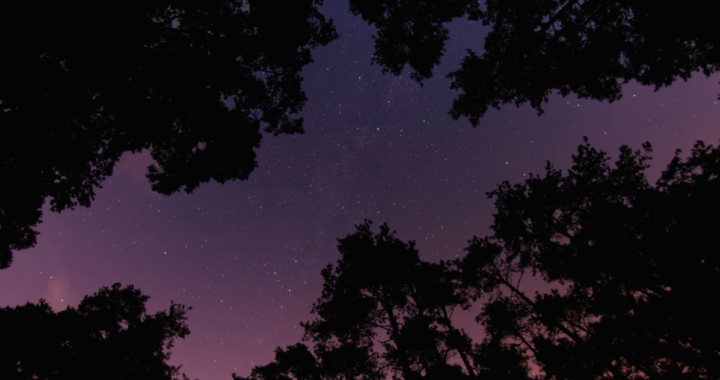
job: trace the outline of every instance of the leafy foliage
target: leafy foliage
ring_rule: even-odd
[[[432,68],[440,62],[449,30],[443,25],[455,18],[468,17],[492,28],[485,40],[482,55],[469,50],[459,69],[449,74],[453,81],[450,88],[463,91],[454,101],[450,114],[455,120],[464,115],[475,126],[490,107],[497,108],[506,103],[522,104],[528,102],[540,113],[550,94],[555,91],[565,96],[572,93],[581,98],[614,101],[622,96],[622,85],[632,80],[658,88],[669,85],[677,78],[687,79],[698,70],[707,76],[720,69],[720,37],[714,31],[714,18],[711,12],[703,12],[704,2],[694,0],[675,7],[658,7],[656,3],[648,0],[626,0],[616,1],[596,0],[486,1],[482,3],[475,0],[431,1],[379,0],[366,1],[350,0],[351,11],[378,28],[373,61],[383,66],[383,71],[398,75],[406,63],[410,66],[413,78],[419,82],[432,76]]]
[[[445,43],[449,38],[448,31],[443,24],[467,13],[476,13],[479,9],[478,1],[454,0],[421,2],[409,0],[381,1],[366,1],[350,0],[350,11],[355,15],[359,15],[367,22],[377,27],[377,35],[373,36],[375,43],[375,53],[371,61],[383,67],[383,73],[390,72],[395,75],[399,75],[407,63],[412,68],[411,77],[422,84],[422,81],[432,77],[434,66],[438,65],[445,50]]]
[[[286,379],[304,379],[300,373],[320,373],[320,379],[382,379],[388,374],[402,379],[475,377],[469,360],[473,352],[470,340],[465,332],[454,327],[450,319],[454,309],[469,306],[466,294],[458,282],[459,272],[445,263],[435,264],[421,262],[413,241],[406,243],[396,238],[386,224],[380,226],[380,232],[376,234],[370,230],[371,221],[356,226],[356,233],[339,240],[338,248],[342,256],[336,266],[329,265],[321,272],[325,281],[322,294],[311,310],[318,318],[302,324],[306,331],[304,340],[312,340],[316,359],[311,361],[305,349],[292,346],[285,350],[277,349],[275,362],[253,369],[250,380]],[[296,361],[308,356],[304,362],[309,370],[290,370],[288,355],[294,355]],[[465,368],[451,362],[451,358],[461,358]]]
[[[317,357],[302,343],[288,347],[284,350],[278,347],[275,352],[275,361],[265,366],[256,366],[252,371],[249,377],[240,377],[233,373],[233,380],[332,380],[344,379],[381,380],[381,373],[377,369],[377,362],[368,349],[351,344],[347,344],[328,350],[321,348],[315,350]]]
[[[56,314],[43,299],[38,303],[0,309],[0,340],[4,348],[0,361],[0,376],[4,379],[95,379],[99,377],[107,379],[176,379],[180,368],[166,364],[175,338],[185,338],[190,332],[186,323],[186,311],[192,310],[180,304],[172,303],[169,310],[150,314],[146,313],[145,304],[149,298],[131,285],[124,288],[118,283],[109,288],[104,287],[91,296],[86,296],[76,308],[70,307]]]
[[[0,9],[1,47],[5,57],[0,63],[0,120],[3,130],[0,140],[0,177],[5,185],[0,190],[0,268],[6,268],[12,260],[12,250],[25,249],[35,245],[37,232],[32,229],[40,220],[44,198],[50,197],[50,210],[58,212],[79,205],[88,207],[102,181],[112,174],[113,167],[123,153],[149,150],[156,163],[147,169],[153,191],[168,195],[182,189],[188,193],[207,181],[245,180],[257,165],[254,149],[261,143],[260,127],[270,133],[303,133],[302,119],[292,116],[300,111],[307,98],[301,87],[300,70],[313,60],[309,50],[337,38],[333,25],[317,9],[322,0],[287,1],[225,0],[181,1],[175,0],[130,2],[5,2]]]
[[[720,267],[711,232],[720,227],[714,216],[720,209],[717,199],[720,151],[698,141],[685,163],[677,154],[655,186],[650,186],[644,174],[652,149],[648,143],[635,152],[623,145],[614,168],[610,167],[608,155],[591,147],[586,141],[573,158],[574,164],[565,176],[548,163],[544,177],[532,176],[523,184],[511,185],[505,181],[488,195],[497,198],[493,237],[471,240],[467,255],[460,263],[467,286],[475,287],[477,294],[496,292],[479,317],[493,340],[512,339],[520,342],[534,353],[534,358],[549,377],[562,378],[717,378],[720,349],[717,343],[718,330],[710,311],[716,304],[720,282]],[[530,270],[550,283],[559,282],[568,285],[564,295],[557,289],[548,294],[536,294],[534,300],[523,294],[511,280]]]

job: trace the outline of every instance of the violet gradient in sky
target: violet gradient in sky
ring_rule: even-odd
[[[422,88],[405,74],[399,77],[381,75],[381,67],[370,65],[373,29],[349,13],[346,1],[327,0],[322,12],[335,20],[340,38],[329,45],[313,51],[315,62],[304,69],[304,87],[309,99],[303,112],[306,134],[293,136],[265,137],[258,152],[259,166],[247,181],[203,185],[191,195],[180,193],[167,197],[152,192],[144,175],[151,160],[148,154],[125,155],[90,207],[56,214],[45,209],[36,248],[16,252],[13,265],[0,273],[0,307],[45,298],[56,311],[77,303],[85,295],[116,282],[134,285],[150,296],[150,311],[168,308],[171,300],[194,307],[189,314],[190,336],[176,342],[171,363],[184,365],[182,369],[190,378],[229,380],[232,372],[246,377],[253,366],[271,362],[274,348],[296,343],[303,337],[299,322],[311,319],[310,308],[322,289],[321,269],[339,258],[336,239],[354,231],[352,227],[368,217],[376,226],[386,221],[402,240],[415,239],[423,261],[456,258],[473,235],[485,236],[492,221],[493,203],[484,195],[502,181],[521,182],[530,173],[542,173],[546,160],[565,170],[583,136],[616,159],[619,146],[626,144],[636,149],[646,140],[654,144],[652,180],[666,167],[678,147],[687,153],[697,139],[716,145],[720,136],[719,76],[706,78],[700,74],[658,91],[632,83],[625,87],[623,99],[612,104],[553,96],[540,117],[528,106],[506,106],[500,111],[490,111],[474,129],[467,120],[453,121],[447,113],[456,94],[450,91],[445,74],[457,68],[467,47],[480,51],[486,30],[480,23],[454,21],[443,64],[436,68],[436,76]],[[458,322],[478,338],[481,330],[474,324],[472,312],[458,315]],[[532,280],[525,287],[533,290]]]

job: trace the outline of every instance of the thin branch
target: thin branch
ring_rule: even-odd
[[[524,273],[524,271],[521,271],[520,274],[520,278],[518,280],[516,287],[517,288],[519,289],[521,281],[523,277]]]
[[[583,344],[584,342],[581,337],[574,332],[569,329],[560,322],[553,322],[552,324],[570,338],[577,344]],[[500,278],[498,279],[505,285],[510,288],[511,291],[517,295],[526,302],[534,309],[536,308],[536,303],[529,299],[525,294],[521,292],[510,283],[504,279]],[[608,369],[613,373],[614,377],[625,380],[629,380],[619,369],[608,363]],[[598,352],[598,356],[604,359],[609,363],[612,361],[603,354]]]
[[[518,334],[517,337],[531,350],[536,357],[537,357],[537,353],[534,347],[526,341],[522,334]]]
[[[556,13],[548,21],[538,32],[540,34],[544,33],[552,26],[557,22],[559,18],[576,4],[580,1],[578,0],[571,0]]]

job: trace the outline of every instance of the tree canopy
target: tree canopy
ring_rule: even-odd
[[[68,306],[66,310],[55,313],[45,301],[0,309],[0,341],[3,347],[3,353],[0,357],[0,378],[11,380],[52,379],[178,379],[179,367],[167,365],[175,338],[183,338],[190,333],[186,322],[186,311],[192,309],[172,302],[169,310],[148,315],[145,305],[149,298],[131,285],[124,288],[117,282],[110,288],[104,287],[91,296],[86,296],[76,308]]]
[[[652,148],[648,142],[637,152],[624,145],[613,168],[608,155],[590,146],[586,140],[573,157],[573,166],[565,174],[548,163],[544,176],[532,175],[522,184],[502,183],[487,195],[496,201],[492,236],[471,238],[464,257],[448,262],[430,263],[420,260],[414,242],[402,242],[384,224],[373,234],[369,221],[357,226],[355,233],[337,241],[341,257],[336,266],[329,265],[321,272],[325,281],[322,293],[311,310],[318,318],[304,324],[306,341],[312,341],[315,355],[303,344],[276,350],[276,362],[256,368],[246,380],[365,379],[390,375],[398,379],[491,378],[521,380],[533,378],[556,379],[715,379],[720,377],[719,331],[712,312],[717,307],[720,287],[720,260],[713,233],[718,230],[720,150],[699,141],[684,162],[679,151],[653,187],[645,177]],[[325,366],[337,366],[337,356],[320,358],[323,354],[352,347],[350,358],[371,363],[375,367],[328,376],[324,371]],[[484,327],[483,336],[472,336],[453,326],[452,312],[481,306],[476,321]],[[527,294],[520,285],[524,274],[536,276],[553,287],[548,293]],[[542,372],[533,375],[533,366]]]
[[[4,185],[0,190],[0,268],[9,267],[13,251],[34,246],[43,203],[48,196],[52,212],[80,205],[88,207],[102,181],[112,174],[113,167],[123,153],[149,150],[156,164],[149,167],[148,177],[154,191],[167,195],[182,189],[189,193],[202,182],[246,179],[257,165],[254,150],[261,143],[261,129],[274,134],[303,132],[302,119],[295,116],[306,102],[300,71],[313,60],[309,50],[337,38],[334,26],[317,9],[323,0],[284,1],[252,0],[154,1],[121,2],[5,2],[0,8],[0,46],[6,59],[0,61],[0,173]]]
[[[585,143],[573,158],[574,166],[564,175],[548,163],[545,177],[532,176],[523,184],[512,186],[505,182],[488,195],[497,199],[492,237],[472,240],[462,264],[463,272],[478,291],[487,292],[499,287],[507,288],[508,294],[497,297],[486,306],[511,311],[502,318],[487,311],[480,317],[493,334],[521,340],[532,350],[545,372],[558,378],[602,377],[611,372],[614,378],[634,378],[639,372],[650,378],[716,378],[720,376],[718,330],[711,311],[717,304],[720,276],[719,253],[712,234],[720,225],[715,215],[720,209],[716,195],[720,185],[720,150],[698,142],[684,163],[679,156],[680,150],[653,187],[647,181],[644,174],[652,147],[646,143],[643,151],[622,147],[614,169],[608,164],[609,156]],[[568,285],[565,293],[536,294],[534,301],[518,291],[510,279],[527,271],[539,275],[547,282],[559,282]]]
[[[463,91],[455,99],[450,113],[455,120],[464,115],[475,126],[490,107],[497,108],[506,103],[519,105],[529,102],[540,114],[553,91],[565,96],[572,93],[581,98],[614,101],[622,96],[622,85],[632,80],[658,88],[669,85],[678,78],[687,79],[696,71],[708,75],[720,69],[720,36],[714,30],[714,17],[711,12],[704,12],[705,2],[694,0],[672,7],[658,7],[656,2],[648,0],[534,0],[530,1],[472,0],[423,1],[401,0],[350,0],[351,11],[376,27],[374,63],[381,65],[384,71],[399,75],[406,64],[410,66],[412,78],[420,82],[432,76],[434,67],[441,61],[449,35],[446,24],[456,18],[465,17],[491,27],[481,55],[469,49],[460,67],[447,76],[453,80],[450,88]]]

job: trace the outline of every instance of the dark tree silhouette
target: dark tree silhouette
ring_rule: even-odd
[[[321,372],[316,359],[304,344],[297,344],[293,346],[289,346],[284,350],[278,347],[275,352],[275,361],[265,366],[256,366],[248,378],[240,377],[233,373],[233,380],[283,380],[287,379],[306,380],[321,380]]]
[[[0,308],[0,343],[3,348],[0,358],[0,378],[9,380],[50,379],[176,379],[180,368],[166,364],[175,338],[183,338],[190,333],[185,321],[187,308],[180,304],[171,303],[170,309],[152,314],[146,314],[145,303],[150,298],[131,286],[123,288],[118,283],[109,288],[105,287],[91,296],[86,296],[77,308],[70,307],[56,314],[43,299],[37,304],[28,303],[22,306]]]
[[[13,251],[34,246],[37,233],[31,228],[39,222],[45,197],[50,197],[50,209],[57,212],[79,205],[88,206],[104,179],[112,174],[113,167],[123,153],[148,149],[157,164],[149,167],[148,177],[154,191],[167,195],[182,189],[188,193],[207,181],[245,180],[257,165],[254,150],[261,142],[261,128],[270,133],[302,133],[302,119],[292,116],[300,111],[307,98],[301,88],[300,70],[312,60],[309,50],[337,38],[333,25],[316,9],[323,1],[244,0],[158,1],[122,2],[4,2],[0,8],[0,46],[4,58],[0,62],[0,177],[0,269],[9,267]]]
[[[714,14],[704,11],[706,3],[694,0],[672,7],[658,7],[656,2],[648,0],[568,0],[512,1],[487,0],[483,3],[473,0],[422,1],[401,0],[350,0],[350,10],[378,28],[373,63],[379,63],[385,72],[400,74],[405,64],[409,64],[414,79],[421,82],[432,76],[433,67],[440,62],[449,31],[443,24],[455,18],[466,16],[492,28],[485,40],[482,56],[469,50],[460,68],[448,75],[453,81],[450,88],[463,91],[454,101],[450,114],[455,120],[464,115],[475,126],[490,107],[497,108],[506,103],[522,104],[528,102],[540,113],[550,94],[555,90],[564,96],[573,93],[582,98],[613,101],[621,98],[621,86],[631,80],[658,88],[669,85],[677,78],[687,79],[696,71],[709,75],[720,68],[720,36],[715,30]]]
[[[488,195],[497,200],[492,237],[472,240],[466,257],[459,262],[465,284],[477,291],[475,296],[492,294],[479,318],[493,339],[518,342],[529,349],[548,377],[559,379],[595,378],[710,379],[720,377],[719,329],[712,312],[720,295],[720,262],[713,232],[718,230],[720,150],[697,143],[688,159],[683,162],[677,154],[654,187],[647,182],[644,171],[649,165],[651,146],[646,142],[643,151],[622,147],[615,168],[610,168],[608,155],[589,146],[586,140],[573,158],[574,166],[564,175],[548,163],[545,177],[531,176],[524,184],[510,185],[506,181]],[[528,271],[541,276],[546,281],[567,284],[565,294],[555,291],[530,298],[519,290],[513,279]]]
[[[235,374],[232,375],[234,380],[382,380],[382,372],[378,370],[377,355],[372,355],[370,349],[347,344],[328,351],[316,346],[317,357],[310,352],[306,345],[300,343],[288,347],[284,350],[278,347],[275,352],[275,361],[265,366],[256,366],[249,377],[240,377]]]
[[[466,332],[454,327],[451,320],[454,309],[469,309],[473,290],[462,286],[458,263],[428,263],[420,260],[413,241],[406,243],[396,238],[386,224],[380,226],[380,233],[374,234],[370,228],[371,221],[356,226],[355,233],[339,240],[338,248],[342,256],[335,267],[329,265],[321,272],[325,280],[322,294],[311,310],[319,318],[302,324],[306,331],[304,339],[313,342],[314,356],[303,343],[276,350],[276,360],[268,365],[255,367],[248,379],[233,375],[235,380],[323,380],[340,379],[379,380],[391,375],[395,379],[472,379],[488,377],[511,380],[528,380],[528,357],[517,347],[505,345],[501,340],[487,340],[480,345],[474,344]],[[374,347],[382,346],[382,352],[376,352]]]
[[[346,345],[372,349],[374,339],[383,346],[384,352],[378,356],[380,369],[388,368],[393,375],[404,379],[435,378],[457,378],[474,377],[474,371],[469,360],[472,353],[470,340],[464,332],[453,327],[449,317],[455,307],[468,307],[467,298],[457,282],[457,273],[443,263],[437,264],[421,263],[413,241],[405,243],[395,237],[386,224],[382,225],[378,234],[372,234],[369,222],[356,226],[356,233],[339,240],[338,248],[342,256],[336,267],[330,265],[322,271],[325,282],[322,295],[311,310],[319,318],[303,325],[306,329],[306,339],[310,339],[325,350]],[[467,372],[449,360],[456,355],[461,358]]]
[[[377,28],[377,35],[373,36],[375,43],[375,52],[371,62],[382,66],[383,73],[390,72],[395,75],[399,75],[407,63],[412,68],[411,77],[420,83],[433,76],[433,67],[440,63],[448,36],[448,31],[443,24],[468,13],[475,14],[479,11],[478,1],[458,0],[432,1],[421,2],[409,0],[374,0],[366,1],[350,0],[350,11],[355,15],[359,15],[366,21]]]

